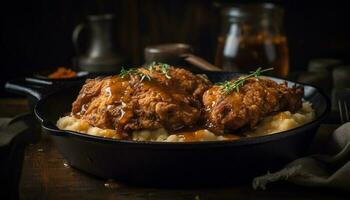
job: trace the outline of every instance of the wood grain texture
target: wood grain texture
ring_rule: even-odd
[[[30,110],[28,107],[28,102],[26,98],[0,98],[0,117],[13,117],[17,115],[22,113],[29,112]]]

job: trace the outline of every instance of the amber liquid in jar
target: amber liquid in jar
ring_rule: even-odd
[[[255,70],[259,67],[266,68],[274,68],[272,74],[277,76],[284,77],[288,76],[289,68],[289,59],[287,41],[285,36],[276,36],[267,38],[261,35],[258,36],[244,37],[238,39],[236,38],[230,40],[230,36],[226,37],[222,36],[218,38],[218,46],[216,54],[215,63],[217,66],[221,66],[225,71],[234,71],[247,72]]]

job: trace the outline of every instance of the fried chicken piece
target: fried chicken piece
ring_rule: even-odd
[[[292,112],[296,111],[302,106],[303,88],[294,86],[289,89],[287,82],[279,84],[271,80],[263,78],[248,78],[243,86],[239,88],[239,91],[233,91],[229,94],[225,94],[223,91],[223,86],[216,85],[211,87],[211,88],[203,94],[203,103],[205,108],[206,124],[207,128],[219,134],[232,132],[237,129],[247,126],[254,127],[260,120],[266,116],[279,111],[284,111],[288,110]],[[235,79],[230,82],[233,83]]]
[[[141,68],[131,71],[125,77],[115,76],[88,80],[82,88],[76,100],[72,106],[72,115],[85,120],[91,125],[105,129],[114,129],[121,133],[129,133],[136,130],[165,128],[169,131],[174,131],[186,127],[190,127],[196,125],[201,118],[202,106],[201,99],[204,93],[211,85],[210,81],[206,78],[200,75],[195,75],[186,70],[169,67],[165,70],[159,66],[153,66],[152,69]]]

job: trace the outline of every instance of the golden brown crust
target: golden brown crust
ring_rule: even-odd
[[[295,87],[289,88],[286,82],[281,84],[278,84],[272,80],[260,78],[249,78],[239,90],[239,92],[234,91],[227,95],[222,90],[222,86],[214,86],[204,93],[203,98],[203,102],[206,113],[206,126],[211,130],[217,133],[231,132],[234,130],[247,126],[253,127],[264,117],[275,112],[289,110],[293,112],[300,108],[302,104],[303,88],[299,87]]]
[[[124,77],[116,76],[87,80],[72,107],[72,116],[86,120],[90,125],[105,129],[114,129],[121,133],[129,133],[136,130],[164,128],[171,131],[198,126],[204,119],[206,128],[218,134],[227,132],[231,133],[235,130],[247,126],[253,127],[263,118],[276,112],[289,110],[293,112],[299,109],[302,103],[303,87],[293,87],[289,88],[287,82],[279,84],[271,80],[263,78],[248,78],[238,91],[232,91],[229,95],[222,93],[222,86],[215,85],[211,87],[211,83],[205,76],[195,75],[185,69],[169,67],[166,76],[161,70],[161,66],[155,66],[151,69],[139,68],[139,72],[150,77],[150,80],[146,79],[142,80],[140,75],[132,74]]]
[[[211,84],[209,80],[198,75],[193,74],[187,70],[169,67],[168,73],[169,77],[167,77],[156,67],[152,70],[147,70],[141,67],[139,71],[150,76],[151,80],[145,79],[141,81],[140,75],[131,75],[123,78],[116,76],[99,79],[88,80],[81,90],[79,95],[73,104],[72,109],[72,115],[87,121],[92,125],[101,128],[108,128],[117,130],[121,132],[130,132],[135,130],[165,128],[171,131],[196,125],[202,115],[202,106],[201,99],[204,91],[208,89]]]

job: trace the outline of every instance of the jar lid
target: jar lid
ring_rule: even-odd
[[[271,3],[253,3],[249,4],[234,4],[224,8],[222,14],[231,18],[254,18],[260,16],[264,16],[268,17],[268,16],[272,17],[277,16],[283,16],[283,8],[275,4]]]

